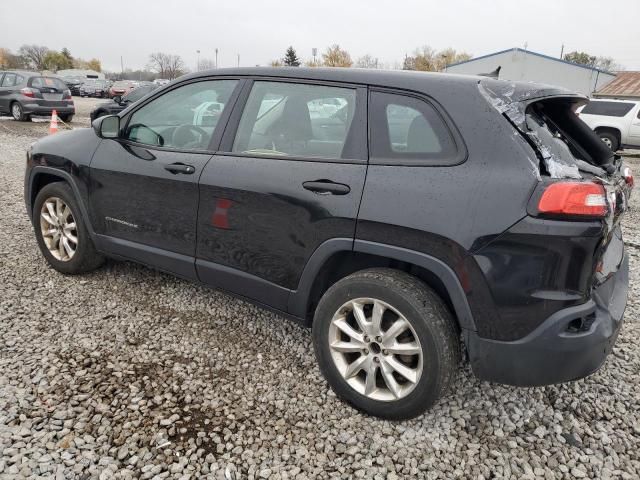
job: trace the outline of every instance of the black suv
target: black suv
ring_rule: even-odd
[[[28,152],[24,194],[41,252],[54,269],[66,274],[84,273],[101,265],[105,256],[133,260],[234,294],[312,325],[314,346],[321,370],[338,395],[365,412],[391,419],[414,417],[433,405],[454,382],[464,343],[473,371],[482,379],[527,387],[568,381],[589,375],[602,365],[620,330],[628,290],[628,265],[620,225],[632,188],[633,176],[573,111],[588,99],[561,89],[468,76],[338,69],[259,68],[209,71],[188,75],[158,90],[116,115],[97,118],[91,128],[56,134],[36,142]]]

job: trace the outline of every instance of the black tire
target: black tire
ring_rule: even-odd
[[[73,119],[74,115],[72,114],[63,114],[59,115],[60,120],[66,123],[70,123]]]
[[[359,410],[378,417],[394,420],[408,419],[419,415],[433,406],[448,390],[456,378],[461,355],[459,335],[452,316],[442,300],[432,289],[415,277],[400,271],[383,268],[375,268],[357,272],[339,281],[328,289],[320,301],[315,313],[313,327],[313,339],[316,356],[320,369],[332,388],[338,396]],[[408,320],[418,337],[423,357],[423,371],[415,386],[406,396],[390,401],[375,400],[360,393],[350,386],[339,371],[332,357],[329,345],[329,331],[333,315],[349,300],[365,297],[381,300],[394,308]]]
[[[11,105],[10,107],[11,113],[13,117],[16,121],[27,121],[30,119],[29,115],[26,115],[22,106],[18,101],[14,101]]]
[[[103,110],[100,110],[96,112],[93,118],[93,120],[94,120],[103,116],[107,115],[107,112]]]
[[[104,257],[97,252],[88,231],[80,209],[73,193],[68,184],[64,182],[54,182],[42,188],[36,197],[33,207],[32,220],[37,241],[40,249],[47,262],[56,270],[64,274],[82,274],[96,269],[104,263]],[[78,240],[77,249],[71,259],[64,261],[56,259],[49,251],[44,241],[40,225],[40,219],[41,209],[45,201],[51,197],[58,197],[69,207],[76,225],[76,233]]]
[[[617,136],[613,133],[606,131],[599,131],[598,135],[601,140],[610,147],[612,151],[616,152],[619,148],[619,141]]]

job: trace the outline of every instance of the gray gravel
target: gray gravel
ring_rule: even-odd
[[[614,478],[635,479],[640,477],[640,368],[638,302],[640,249],[630,247],[632,290],[624,329],[607,364],[591,378],[565,385],[523,390],[479,382],[465,369],[458,380],[456,391],[419,419],[398,423],[378,420],[359,414],[333,396],[315,364],[309,331],[292,322],[221,293],[203,288],[134,264],[110,262],[98,271],[81,277],[65,277],[48,268],[38,250],[22,199],[25,148],[35,139],[33,127],[2,120],[15,134],[0,126],[0,203],[3,212],[0,236],[0,478],[217,478],[374,478],[509,478],[532,479]],[[627,239],[640,243],[639,216],[635,210],[626,217]]]

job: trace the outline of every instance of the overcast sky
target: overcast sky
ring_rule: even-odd
[[[293,45],[301,58],[310,58],[313,46],[321,52],[329,45],[337,43],[350,52],[353,59],[368,53],[391,67],[418,46],[428,45],[436,49],[451,47],[479,56],[508,48],[528,46],[531,51],[557,56],[564,42],[565,52],[579,50],[600,56],[610,56],[629,70],[640,70],[640,0],[537,0],[525,1],[503,0],[399,0],[388,1],[364,0],[225,0],[126,0],[87,1],[83,0],[28,0],[24,3],[0,0],[0,46],[16,50],[23,44],[41,44],[53,49],[69,48],[73,56],[87,59],[95,57],[102,61],[103,69],[119,72],[121,55],[126,68],[136,69],[146,66],[150,52],[159,51],[181,55],[190,69],[196,69],[198,49],[201,59],[214,57],[214,49],[219,48],[219,66],[235,66],[239,53],[241,66],[264,65],[281,56],[288,45]]]

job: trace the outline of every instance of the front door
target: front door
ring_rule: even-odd
[[[198,206],[198,179],[215,149],[212,145],[224,124],[224,108],[229,102],[237,85],[238,80],[206,80],[180,85],[147,102],[121,118],[121,138],[114,140],[102,140],[92,159],[90,173],[90,200],[93,226],[98,236],[99,247],[113,253],[138,260],[189,278],[195,278],[194,258],[196,245],[196,226]]]
[[[197,270],[201,280],[286,311],[288,292],[296,289],[303,269],[314,250],[326,240],[336,238],[353,239],[356,219],[366,173],[366,90],[358,87],[296,83],[284,81],[256,81],[246,86],[231,117],[221,148],[223,152],[213,157],[204,169],[201,179],[200,204],[198,223]]]

